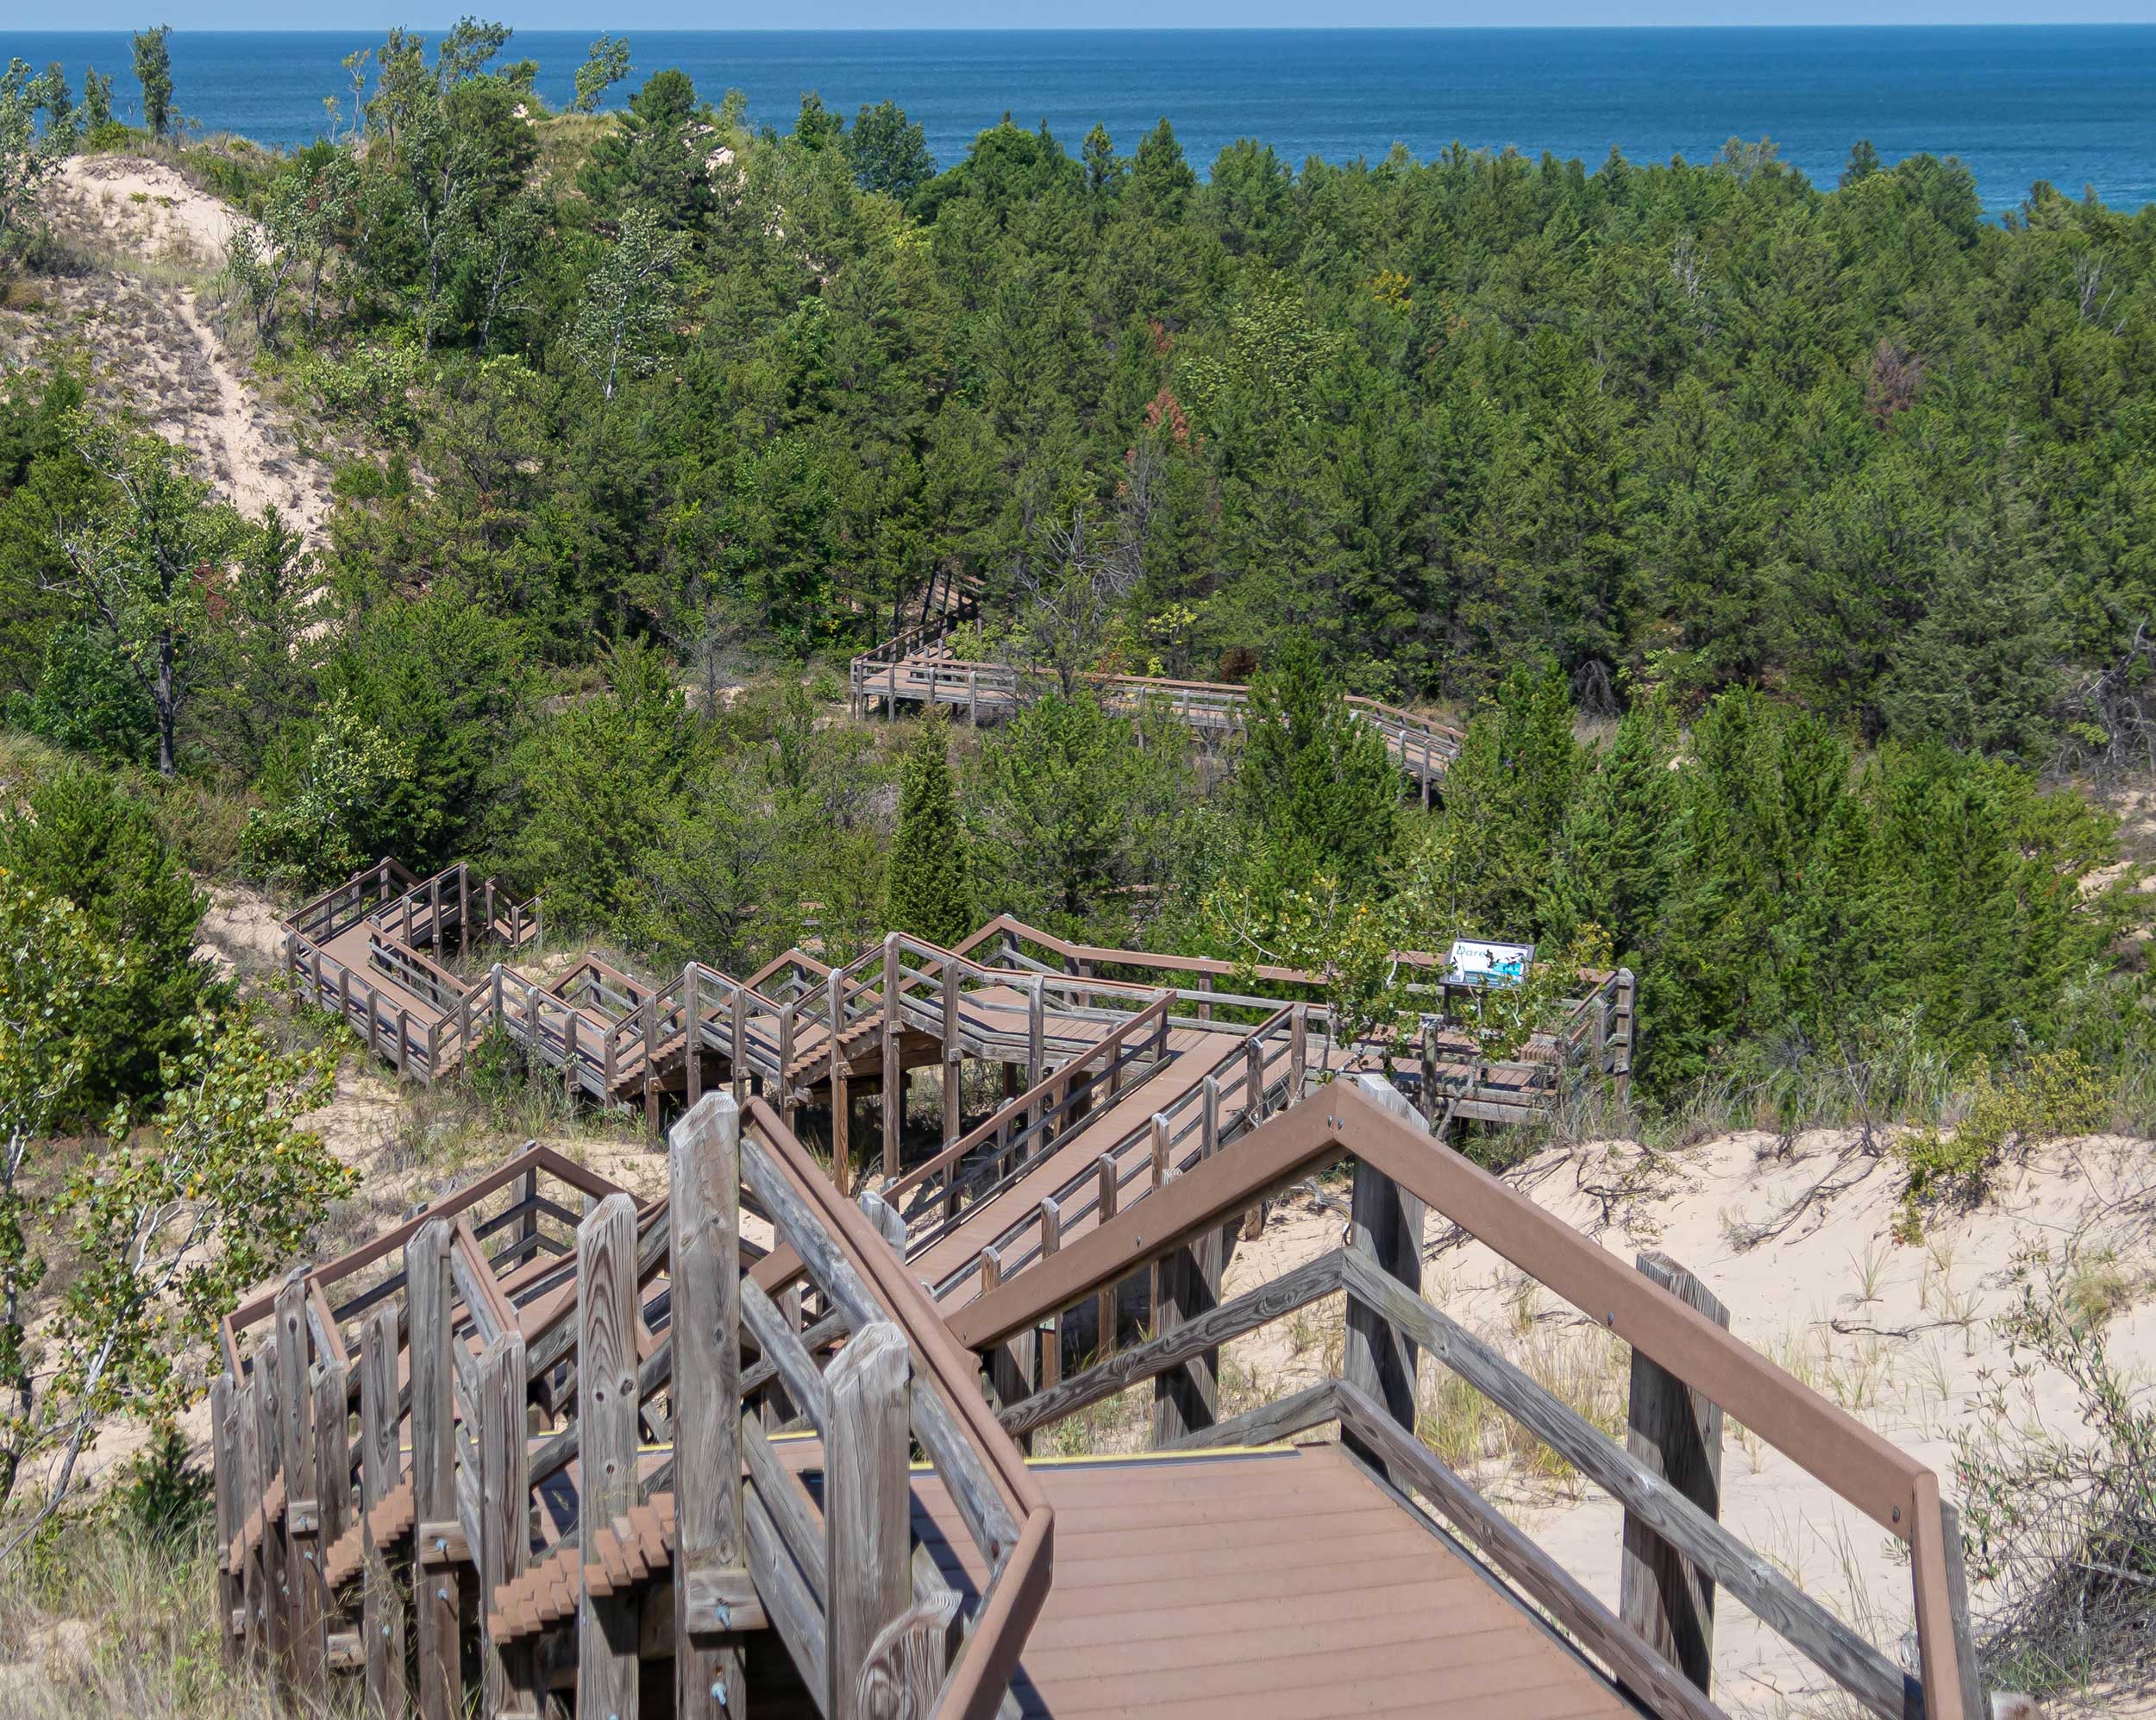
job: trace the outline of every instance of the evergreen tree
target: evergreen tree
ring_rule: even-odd
[[[142,92],[145,123],[154,139],[163,140],[170,122],[170,105],[174,88],[169,50],[170,26],[162,24],[135,35],[133,39],[134,69]]]
[[[1233,789],[1237,806],[1263,882],[1253,881],[1256,888],[1300,888],[1319,873],[1351,895],[1375,887],[1382,865],[1395,846],[1401,812],[1401,777],[1380,734],[1353,715],[1339,683],[1327,673],[1308,638],[1291,635],[1250,686],[1248,720]]]
[[[161,1089],[160,1058],[185,1046],[191,1016],[223,994],[210,961],[197,952],[198,927],[208,903],[160,834],[150,810],[100,772],[71,766],[34,789],[22,810],[0,816],[0,865],[24,886],[74,904],[93,936],[118,956],[123,965],[117,980],[97,987],[86,1001],[84,1025],[100,1051],[85,1075],[80,1100],[85,1114],[99,1114],[114,1101],[154,1095]]]
[[[972,911],[968,892],[966,847],[959,821],[948,754],[948,719],[932,713],[918,725],[902,761],[897,824],[890,848],[886,885],[886,917],[888,927],[948,948],[972,929]]]
[[[1468,922],[1488,928],[1488,936],[1512,934],[1537,922],[1552,883],[1551,867],[1579,770],[1570,696],[1564,678],[1551,666],[1538,675],[1516,668],[1495,699],[1477,712],[1445,785],[1445,818],[1457,827],[1457,907]]]
[[[864,191],[881,191],[903,203],[936,175],[936,163],[921,126],[909,121],[902,107],[887,99],[873,106],[862,104],[846,141],[858,185]]]

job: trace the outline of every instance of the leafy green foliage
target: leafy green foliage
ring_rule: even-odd
[[[575,72],[573,111],[580,114],[596,113],[607,91],[627,77],[630,68],[628,39],[610,35],[603,35],[592,43],[586,61]]]
[[[1897,1137],[1893,1148],[1908,1174],[1902,1230],[1912,1234],[1921,1231],[1922,1206],[1945,1199],[1980,1200],[1988,1190],[1990,1177],[2009,1153],[2025,1151],[2042,1139],[2088,1132],[2106,1123],[2110,1114],[2112,1084],[2071,1049],[2039,1053],[2002,1073],[1980,1068],[1961,1121],[1948,1133],[1932,1127]]]
[[[412,749],[359,718],[348,699],[339,697],[324,706],[303,736],[293,738],[287,762],[273,767],[265,785],[272,804],[253,813],[241,838],[241,861],[264,875],[312,888],[344,879],[393,849],[386,816],[394,791],[410,782],[415,769]]]
[[[174,90],[169,49],[170,26],[162,25],[135,34],[132,43],[135,72],[143,96],[144,122],[154,139],[163,140],[171,121],[171,103]]]
[[[887,99],[873,105],[862,104],[847,140],[857,185],[864,191],[881,191],[903,203],[936,175],[936,164],[921,126],[908,120],[903,109]]]
[[[1290,639],[1251,684],[1248,719],[1234,789],[1243,827],[1249,832],[1257,890],[1301,888],[1321,870],[1351,896],[1372,887],[1395,841],[1401,812],[1399,772],[1376,731],[1356,719],[1308,642]]]
[[[63,78],[57,66],[34,75],[27,61],[14,57],[0,78],[0,246],[9,242],[35,208],[44,185],[76,145],[76,117]]]
[[[1124,717],[1106,712],[1089,687],[1072,696],[1049,693],[986,743],[966,801],[969,850],[976,862],[971,899],[994,912],[1008,912],[1062,934],[1112,938],[1114,926],[1130,924],[1136,893],[1150,894],[1167,880],[1185,812],[1195,794],[1188,733],[1175,720],[1154,711]]]
[[[79,1110],[99,1045],[90,1020],[95,993],[123,976],[124,969],[72,903],[38,892],[0,865],[0,1401],[18,1405],[31,1393],[28,1297],[42,1279],[46,1261],[32,1246],[24,1221],[29,1208],[22,1185],[24,1164],[33,1144]],[[0,1409],[0,1502],[11,1493],[25,1449],[27,1434]]]
[[[84,1026],[97,1050],[78,1094],[82,1114],[97,1114],[116,1099],[157,1093],[164,1061],[187,1041],[190,1018],[222,992],[209,960],[197,953],[197,931],[207,902],[164,840],[150,808],[100,772],[72,767],[40,783],[20,809],[0,813],[0,863],[22,885],[78,909],[90,934],[116,954],[122,965],[116,977],[98,985],[84,1007]]]
[[[67,1495],[81,1452],[98,1426],[123,1411],[166,1428],[202,1393],[209,1372],[222,1364],[213,1341],[217,1318],[281,1262],[300,1253],[332,1201],[348,1193],[355,1178],[298,1119],[323,1104],[333,1084],[334,1052],[279,1051],[270,1033],[244,1019],[188,1020],[187,1045],[162,1071],[163,1101],[145,1130],[123,1108],[115,1113],[106,1152],[70,1175],[60,1205],[72,1225],[75,1270],[43,1340],[39,1392],[11,1408],[9,1433],[22,1457],[49,1448],[58,1455],[40,1513],[16,1537],[19,1546]]]

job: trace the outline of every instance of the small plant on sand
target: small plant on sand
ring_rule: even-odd
[[[2001,1322],[2011,1359],[2006,1373],[1989,1378],[1977,1413],[1959,1441],[1956,1460],[1971,1572],[1997,1597],[1983,1645],[1986,1672],[1994,1685],[2041,1693],[2080,1686],[2096,1678],[2121,1689],[2145,1687],[2156,1673],[2156,1407],[2108,1353],[2103,1323],[2085,1318],[2074,1303],[2071,1261],[2021,1274],[2018,1306]],[[2042,1371],[2063,1377],[2076,1394],[2076,1411],[2060,1428],[2045,1424],[2033,1383]]]
[[[1992,1176],[2006,1159],[2042,1139],[2094,1129],[2107,1120],[2111,1107],[2112,1083],[2073,1050],[2037,1052],[2021,1068],[2005,1072],[1979,1070],[1965,1116],[1950,1133],[1927,1127],[1899,1137],[1893,1146],[1908,1175],[1903,1210],[1896,1234],[1907,1242],[1921,1239],[1923,1208],[1943,1201],[1974,1204],[1987,1195]]]

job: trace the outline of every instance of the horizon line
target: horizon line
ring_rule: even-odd
[[[860,26],[741,26],[724,29],[661,24],[509,25],[513,35],[578,34],[592,28],[679,36],[796,35],[1206,35],[1487,34],[1664,32],[1673,33],[1741,33],[1917,30],[1930,32],[2039,28],[2047,30],[2139,29],[2156,32],[2156,20],[2016,18],[1976,22],[1895,20],[1798,22],[1465,24],[1214,25],[1206,24],[1079,26],[1052,24]],[[346,36],[354,31],[374,31],[388,26],[357,23],[342,27],[295,28],[238,26],[171,26],[173,35]],[[11,32],[15,40],[101,35],[133,35],[128,26],[114,26]],[[423,33],[454,28],[454,24],[408,22],[399,27]]]

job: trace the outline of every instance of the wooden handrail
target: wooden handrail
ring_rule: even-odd
[[[1217,1154],[950,1316],[951,1335],[972,1353],[984,1350],[1079,1302],[1321,1165],[1350,1154],[1413,1194],[1514,1266],[1553,1291],[1723,1410],[1911,1548],[1925,1710],[1933,1720],[1961,1720],[1963,1704],[1948,1566],[1949,1536],[1936,1476],[1924,1465],[1782,1369],[1711,1319],[1472,1161],[1447,1150],[1357,1087],[1336,1083],[1263,1125],[1231,1153]]]
[[[1019,1538],[992,1576],[980,1611],[944,1686],[935,1712],[959,1720],[987,1720],[998,1711],[1026,1637],[1047,1596],[1052,1561],[1053,1513],[1037,1479],[979,1393],[974,1358],[956,1344],[937,1310],[859,1208],[841,1196],[768,1102],[749,1099],[742,1114],[793,1189],[899,1328],[971,1448],[985,1461],[997,1491],[1019,1524]]]
[[[1163,995],[1092,1045],[1088,1050],[1059,1067],[960,1139],[882,1190],[887,1202],[918,1185],[930,1177],[956,1164],[968,1152],[994,1134],[1012,1114],[1026,1109],[1067,1086],[1096,1059],[1112,1062],[1126,1041],[1150,1022],[1156,1026],[1163,1023],[1169,999]]]

